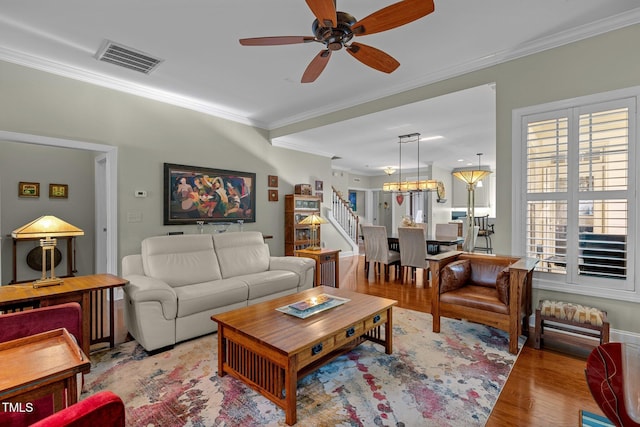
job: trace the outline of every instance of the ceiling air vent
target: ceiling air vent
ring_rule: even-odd
[[[108,40],[105,40],[95,57],[100,61],[106,62],[147,74],[154,70],[163,60],[151,56],[145,53]]]

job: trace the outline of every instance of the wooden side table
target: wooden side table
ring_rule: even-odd
[[[26,403],[47,395],[53,395],[54,413],[77,402],[77,373],[89,373],[91,364],[89,359],[78,346],[66,329],[62,328],[10,341],[0,344],[0,364],[3,368],[0,377],[0,401],[16,401]]]
[[[108,342],[112,348],[114,344],[114,288],[126,285],[129,281],[110,274],[97,274],[93,275],[71,277],[65,278],[61,285],[33,288],[32,283],[0,286],[0,311],[19,311],[25,308],[36,308],[71,302],[77,302],[81,305],[82,311],[83,351],[89,355],[91,344]],[[106,291],[109,293],[109,304],[108,308],[109,322],[109,335],[105,335],[103,326],[106,322],[105,311],[102,307]]]
[[[314,286],[324,285],[339,288],[339,255],[340,250],[328,249],[323,249],[316,250],[308,249],[303,249],[295,251],[295,256],[314,259],[316,263]]]

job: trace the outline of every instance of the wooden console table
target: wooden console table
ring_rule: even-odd
[[[88,356],[91,345],[103,342],[107,342],[114,347],[114,288],[126,285],[129,281],[110,274],[90,275],[65,278],[61,285],[33,288],[32,283],[0,286],[0,311],[19,311],[25,308],[36,308],[71,302],[78,302],[82,308],[82,349]],[[104,326],[105,320],[105,313],[103,307],[104,295],[108,290],[109,296],[109,335],[105,335]]]
[[[318,250],[308,249],[295,250],[295,256],[313,258],[316,262],[314,286],[324,285],[339,288],[339,254],[340,250],[328,249],[320,249]]]
[[[91,364],[90,360],[77,345],[66,329],[62,328],[6,342],[0,344],[0,365],[5,373],[10,371],[12,375],[0,375],[0,401],[17,401],[27,403],[44,396],[53,395],[53,409],[55,413],[66,406],[74,404],[77,400],[77,373],[89,373]]]

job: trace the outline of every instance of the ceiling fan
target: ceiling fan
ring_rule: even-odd
[[[386,53],[376,48],[356,42],[350,42],[354,36],[361,36],[381,32],[401,26],[428,15],[434,11],[434,0],[403,0],[381,9],[358,21],[355,17],[346,12],[336,11],[335,0],[305,0],[308,6],[316,17],[312,25],[312,29],[315,36],[281,36],[248,38],[240,39],[240,44],[244,46],[264,46],[294,44],[316,42],[324,44],[325,48],[320,51],[308,65],[301,79],[301,83],[309,83],[315,81],[326,67],[332,52],[345,48],[349,54],[367,66],[386,73],[391,73],[400,65],[398,61]]]

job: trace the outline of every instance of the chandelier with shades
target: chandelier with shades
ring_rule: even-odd
[[[407,193],[426,191],[436,191],[438,186],[438,181],[430,179],[420,179],[420,133],[413,133],[405,135],[399,135],[399,156],[398,181],[388,182],[383,183],[383,191],[403,193]],[[402,144],[417,142],[417,159],[418,163],[417,172],[417,178],[414,180],[408,180],[402,181]],[[392,167],[384,168],[385,173],[390,176],[394,173],[394,169]]]

